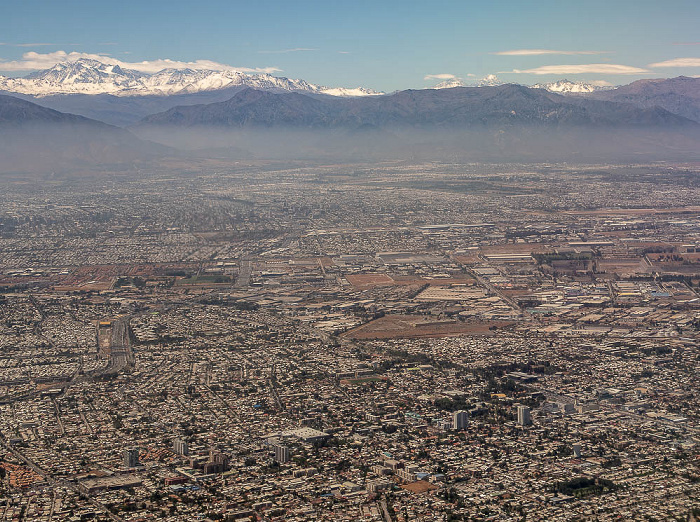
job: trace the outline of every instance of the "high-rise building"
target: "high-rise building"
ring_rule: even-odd
[[[466,428],[468,423],[469,417],[468,411],[464,410],[459,410],[454,412],[453,417],[452,428],[456,430],[462,430]]]
[[[527,426],[532,424],[532,420],[530,410],[531,409],[527,406],[520,405],[517,409],[517,424],[523,426]]]
[[[573,447],[573,456],[576,458],[580,458],[581,456],[581,444],[574,444]]]
[[[128,468],[132,468],[140,466],[139,459],[139,447],[131,447],[129,448],[125,448],[123,452],[123,463],[124,467]]]
[[[180,438],[173,439],[173,452],[178,455],[189,456],[189,450],[188,445],[186,441]]]
[[[289,448],[287,446],[279,445],[275,445],[274,448],[275,455],[275,459],[278,463],[283,464],[289,462],[290,456]]]

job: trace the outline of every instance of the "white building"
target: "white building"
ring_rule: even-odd
[[[189,450],[187,442],[184,440],[179,438],[173,439],[173,452],[178,455],[189,456]]]
[[[520,405],[517,409],[517,424],[523,426],[528,426],[532,424],[532,419],[529,406]]]
[[[462,430],[466,428],[468,424],[469,416],[468,411],[464,410],[458,410],[453,413],[453,417],[452,428],[456,430]]]
[[[275,459],[278,463],[283,464],[289,462],[290,458],[290,454],[288,446],[279,445],[275,445],[274,448],[275,455]]]

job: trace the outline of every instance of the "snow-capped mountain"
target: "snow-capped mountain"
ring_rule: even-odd
[[[490,74],[477,81],[475,85],[478,87],[483,87],[488,86],[490,87],[502,85],[504,84],[496,75]]]
[[[454,78],[446,80],[432,87],[432,89],[445,89],[459,87],[473,87],[498,86],[504,84],[495,75],[491,74],[476,81],[468,82],[461,78]]]
[[[606,85],[600,85],[588,83],[571,81],[567,79],[563,79],[555,82],[540,84],[536,84],[531,87],[543,89],[552,92],[562,94],[585,94],[613,88],[613,87]]]
[[[164,69],[152,75],[89,59],[80,59],[75,61],[60,63],[49,69],[33,73],[23,78],[10,78],[0,76],[0,90],[8,92],[40,97],[62,94],[109,94],[117,96],[138,96],[187,94],[225,89],[239,86],[272,91],[293,91],[347,97],[378,95],[383,93],[363,88],[330,88],[309,83],[303,80],[298,80],[264,74],[251,75],[232,70],[220,71],[214,70]]]
[[[432,87],[432,89],[446,89],[458,87],[465,87],[469,85],[461,78],[454,78],[443,81]]]

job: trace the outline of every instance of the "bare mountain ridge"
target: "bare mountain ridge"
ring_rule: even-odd
[[[544,90],[509,84],[499,86],[403,91],[390,95],[367,98],[341,99],[317,98],[297,93],[276,94],[248,89],[223,102],[179,107],[146,118],[132,129],[138,136],[177,148],[231,151],[232,157],[243,151],[249,157],[285,159],[364,160],[397,159],[452,161],[632,161],[700,159],[700,125],[658,107],[643,109],[633,105],[554,94]]]
[[[656,106],[689,119],[700,122],[700,78],[693,78],[681,76],[676,78],[639,80],[627,85],[621,86],[614,89],[594,92],[586,96],[593,99],[623,103],[629,103],[642,108],[648,108]]]
[[[692,122],[658,107],[640,108],[627,104],[563,96],[514,84],[492,87],[460,87],[449,89],[408,90],[385,96],[346,99],[330,98],[318,99],[298,93],[275,94],[246,88],[226,101],[217,103],[176,107],[144,119],[139,126],[174,126],[271,127],[286,126],[307,128],[418,127],[467,127],[534,125],[545,126],[660,127],[697,126]]]

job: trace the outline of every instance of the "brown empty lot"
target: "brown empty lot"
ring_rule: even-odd
[[[474,284],[474,280],[466,277],[462,278],[440,278],[430,279],[419,277],[404,276],[392,277],[387,274],[379,273],[364,273],[360,274],[348,274],[346,278],[350,284],[359,289],[367,289],[382,286],[418,286],[427,284],[431,286],[447,286],[455,284],[468,285]]]
[[[377,286],[389,286],[394,284],[394,280],[386,274],[374,274],[365,273],[361,274],[349,274],[345,277],[355,288],[369,288]]]

